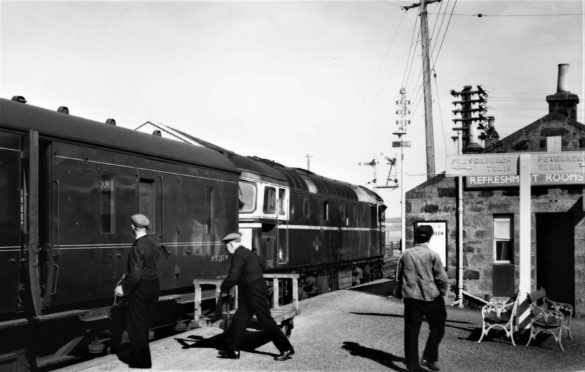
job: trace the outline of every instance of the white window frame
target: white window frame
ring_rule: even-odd
[[[514,260],[502,260],[497,259],[497,243],[502,241],[506,241],[510,242],[510,248],[512,251],[512,259],[513,259],[514,255],[514,236],[513,215],[497,215],[493,217],[493,262],[499,264],[512,264]],[[496,227],[500,224],[501,228]]]

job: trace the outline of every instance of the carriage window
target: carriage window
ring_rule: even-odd
[[[239,184],[239,208],[240,212],[246,213],[253,212],[256,207],[256,185],[250,182],[240,181]]]
[[[286,191],[285,189],[279,188],[279,198],[278,205],[279,215],[285,215],[286,213],[285,203]]]
[[[140,179],[139,190],[139,212],[143,214],[148,217],[151,223],[150,229],[149,233],[155,233],[157,228],[156,223],[155,197],[156,193],[156,185],[153,180],[145,179]]]
[[[513,235],[512,236],[513,228],[513,221],[512,216],[498,216],[494,218],[494,262],[499,263],[513,263],[514,254]]]
[[[215,229],[215,210],[213,199],[214,201],[213,195],[214,197],[214,190],[211,188],[207,188],[206,193],[207,220],[206,223],[206,232],[210,234],[214,233]]]
[[[101,175],[99,187],[100,189],[100,214],[101,226],[100,228],[101,232],[106,234],[115,232],[115,210],[114,187],[114,178],[110,175]]]
[[[356,226],[358,226],[360,221],[359,210],[358,206],[354,206],[353,212],[354,218],[354,219]]]
[[[306,197],[303,201],[303,213],[305,217],[309,217],[310,215],[310,206],[309,201]]]
[[[270,214],[274,214],[276,209],[276,191],[274,187],[266,187],[265,189],[264,200],[264,210],[263,208],[264,213]]]
[[[323,219],[324,221],[328,221],[329,219],[329,201],[324,201],[323,204]]]

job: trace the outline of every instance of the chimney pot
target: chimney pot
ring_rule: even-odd
[[[569,82],[568,78],[569,64],[559,64],[558,67],[558,79],[557,92],[569,92]]]

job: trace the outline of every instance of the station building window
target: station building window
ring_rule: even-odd
[[[276,210],[276,191],[274,187],[267,187],[265,188],[264,199],[264,203],[263,212],[267,214],[274,214]]]
[[[99,188],[100,198],[100,229],[101,233],[106,234],[115,233],[115,202],[114,191],[115,189],[113,176],[109,175],[102,175],[100,178]]]
[[[494,234],[494,263],[513,263],[514,261],[513,223],[513,217],[510,215],[499,215],[494,217],[494,224],[493,228]]]
[[[244,213],[248,213],[253,212],[256,208],[256,188],[255,183],[243,181],[239,181],[239,211]]]

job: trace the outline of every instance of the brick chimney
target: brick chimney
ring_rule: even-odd
[[[568,90],[569,81],[568,76],[569,64],[558,64],[558,81],[556,94],[550,95],[546,97],[546,100],[549,104],[549,113],[557,112],[562,114],[573,120],[577,120],[577,104],[579,103],[579,99],[577,95],[572,93]]]

